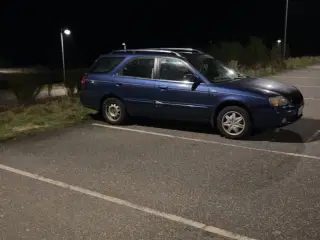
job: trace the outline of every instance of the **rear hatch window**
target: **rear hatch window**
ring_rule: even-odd
[[[109,73],[125,59],[125,57],[113,57],[109,56],[107,57],[102,57],[97,60],[90,70],[90,73]]]

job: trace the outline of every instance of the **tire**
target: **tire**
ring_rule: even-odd
[[[103,102],[102,107],[102,112],[101,112],[104,119],[104,120],[110,124],[115,125],[119,125],[124,124],[127,119],[128,115],[127,114],[126,109],[122,101],[116,98],[108,98]]]
[[[230,106],[223,108],[219,113],[217,117],[217,127],[219,131],[224,137],[232,139],[239,139],[247,137],[251,135],[252,129],[252,123],[249,114],[244,108],[237,106]],[[239,126],[243,126],[242,128]]]

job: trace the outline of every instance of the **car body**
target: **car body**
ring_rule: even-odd
[[[114,51],[99,57],[82,79],[82,89],[80,93],[80,98],[83,105],[101,112],[107,121],[112,124],[121,124],[127,116],[141,116],[198,122],[207,122],[218,128],[223,135],[230,138],[241,138],[250,134],[253,129],[259,129],[276,128],[290,124],[301,118],[304,105],[304,100],[300,91],[294,86],[272,80],[252,77],[241,74],[227,67],[211,56],[198,50],[177,48],[139,49]],[[120,119],[116,120],[110,114],[117,115],[122,114]]]

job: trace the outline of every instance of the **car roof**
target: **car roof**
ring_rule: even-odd
[[[110,56],[120,56],[118,55],[125,56],[172,56],[180,58],[184,58],[183,54],[197,54],[195,55],[202,54],[206,54],[199,50],[190,48],[144,48],[140,49],[131,49],[115,50],[107,54],[101,55],[101,57]]]

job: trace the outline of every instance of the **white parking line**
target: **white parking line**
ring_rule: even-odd
[[[67,189],[80,193],[94,197],[133,209],[156,216],[169,220],[205,231],[211,233],[232,239],[239,240],[255,240],[255,239],[244,236],[222,229],[202,223],[181,217],[176,215],[163,212],[150,208],[135,204],[128,201],[106,195],[93,191],[77,186],[68,184],[64,182],[58,181],[35,174],[0,164],[0,169],[13,173],[36,180]]]
[[[320,98],[304,98],[305,100],[309,100],[318,101],[320,100]]]
[[[320,134],[320,130],[316,131],[306,142],[311,142],[312,141]]]
[[[145,134],[160,136],[179,139],[188,141],[192,141],[206,143],[219,145],[238,148],[257,151],[277,154],[290,156],[295,157],[300,157],[312,159],[320,160],[320,157],[316,156],[300,154],[288,152],[284,152],[280,151],[266,149],[256,148],[251,147],[225,143],[214,141],[210,141],[201,139],[184,137],[180,136],[177,136],[169,134],[163,134],[155,132],[135,129],[130,128],[113,126],[109,125],[94,123],[91,125],[95,126],[113,129],[115,129],[134,132]]]

